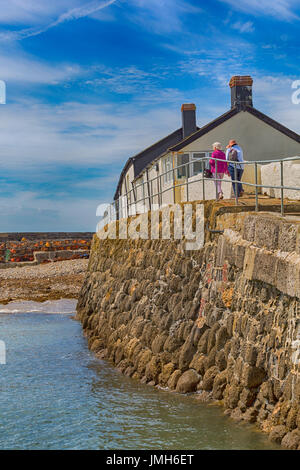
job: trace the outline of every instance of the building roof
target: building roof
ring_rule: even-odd
[[[181,141],[183,137],[182,128],[180,128],[175,131],[161,139],[137,154],[129,158],[125,164],[121,173],[115,194],[113,199],[116,199],[119,195],[120,189],[123,179],[123,178],[131,164],[135,165],[134,166],[134,177],[137,177],[148,164],[156,158],[162,154],[171,146],[176,144]]]
[[[191,143],[220,125],[221,124],[240,112],[248,112],[267,124],[286,135],[300,144],[300,135],[284,126],[261,112],[255,108],[251,106],[246,105],[243,109],[239,109],[235,107],[230,110],[201,128],[197,131],[188,137],[177,144],[169,148],[169,151],[179,151],[187,145]]]
[[[118,198],[124,175],[132,163],[134,166],[134,178],[135,180],[150,163],[158,159],[170,151],[175,152],[180,150],[217,127],[237,114],[241,112],[248,112],[259,119],[285,135],[299,143],[300,143],[300,135],[293,131],[251,106],[246,105],[241,108],[234,107],[214,120],[210,122],[189,136],[183,139],[183,135],[182,128],[180,128],[137,154],[128,159],[121,173],[115,194],[114,199]]]

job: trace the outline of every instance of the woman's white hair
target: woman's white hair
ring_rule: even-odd
[[[222,148],[222,144],[220,142],[216,142],[212,145],[213,149],[215,148],[221,150]]]

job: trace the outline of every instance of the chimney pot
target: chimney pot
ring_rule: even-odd
[[[229,85],[231,89],[231,108],[237,107],[235,108],[242,109],[246,106],[253,106],[252,95],[252,90],[253,80],[251,76],[233,76],[230,81]]]
[[[196,120],[196,108],[195,104],[191,103],[184,103],[186,104],[182,104],[181,108],[182,118],[182,124],[183,138],[185,138],[197,131]]]

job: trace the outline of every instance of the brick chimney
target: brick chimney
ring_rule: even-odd
[[[231,89],[231,108],[235,107],[239,109],[243,109],[246,105],[253,107],[252,94],[252,89],[253,79],[249,76],[233,76],[230,81],[229,85]]]
[[[197,131],[196,120],[196,108],[195,104],[191,103],[187,104],[182,104],[181,108],[182,116],[182,122],[183,138],[185,138]]]

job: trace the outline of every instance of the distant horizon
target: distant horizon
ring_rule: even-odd
[[[12,234],[16,233],[21,234],[26,234],[51,233],[63,233],[61,234],[70,233],[95,233],[95,231],[88,231],[66,230],[60,230],[58,231],[54,230],[52,231],[10,231],[0,232],[0,235],[8,234]]]
[[[1,142],[0,153],[0,233],[12,232],[95,231],[97,223],[96,209],[99,204],[112,201],[120,173],[127,159],[180,127],[182,103],[195,103],[197,108],[197,125],[203,126],[230,109],[229,79],[234,75],[251,75],[253,79],[253,106],[295,132],[300,133],[300,103],[292,102],[293,84],[300,80],[299,49],[300,4],[294,0],[275,2],[268,0],[212,0],[208,2],[194,0],[54,0],[50,3],[12,0],[2,5],[0,24],[0,80],[6,84],[6,104],[0,99]]]

